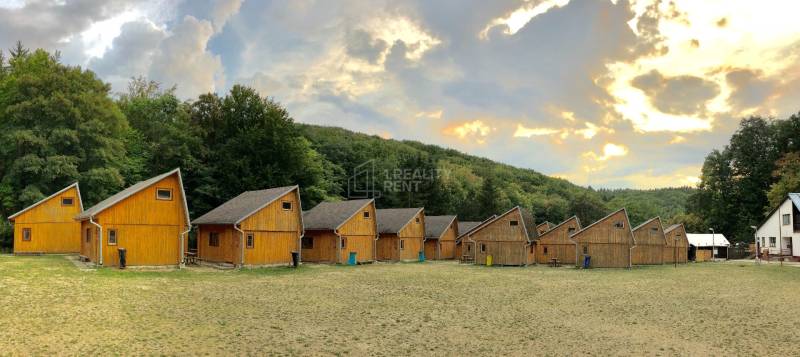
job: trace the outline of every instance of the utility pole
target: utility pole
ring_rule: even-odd
[[[711,258],[712,262],[715,261],[715,232],[713,228],[709,228],[709,229],[712,233],[712,251]]]

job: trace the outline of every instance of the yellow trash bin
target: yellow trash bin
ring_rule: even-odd
[[[492,266],[493,259],[492,255],[487,255],[486,260],[486,266]]]

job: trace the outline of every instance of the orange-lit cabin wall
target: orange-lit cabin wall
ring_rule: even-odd
[[[81,250],[80,233],[80,223],[73,218],[80,213],[80,198],[76,187],[72,187],[67,190],[34,207],[14,218],[14,241],[13,245],[14,253],[77,253]],[[30,241],[23,240],[23,229],[30,229]],[[73,198],[72,205],[66,206],[62,205],[62,198]]]

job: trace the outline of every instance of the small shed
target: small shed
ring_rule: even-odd
[[[722,233],[706,234],[688,233],[686,234],[689,245],[688,260],[700,262],[712,260],[712,246],[714,258],[723,258],[727,259],[727,250],[730,245],[730,243]]]
[[[635,241],[635,247],[632,251],[632,265],[655,265],[664,263],[664,251],[666,244],[666,237],[659,217],[655,217],[632,229]]]
[[[533,216],[528,211],[518,206],[481,225],[466,235],[464,239],[475,244],[475,263],[480,264],[486,264],[490,255],[492,265],[511,265],[524,266],[534,262],[535,252],[533,242],[537,237]]]
[[[446,215],[444,216],[425,216],[425,234],[424,249],[426,259],[442,260],[455,259],[455,241],[458,235],[458,221],[456,215]]]
[[[576,232],[570,238],[578,245],[578,253],[576,257],[576,265],[581,267],[583,255],[590,255],[590,267],[596,268],[617,267],[632,267],[631,250],[635,246],[635,242],[626,210],[622,208]]]
[[[181,265],[184,260],[185,243],[190,227],[190,222],[180,169],[176,169],[163,174],[137,183],[111,196],[79,214],[76,218],[80,223],[83,236],[81,240],[81,257],[99,265],[115,266],[119,264],[119,249],[124,248],[127,252],[127,266],[152,266]]]
[[[390,209],[377,209],[377,216],[378,230],[379,236],[376,247],[376,255],[378,260],[389,261],[407,261],[418,260],[420,254],[423,250],[423,245],[425,234],[425,217],[423,208],[394,208]]]
[[[664,230],[666,239],[666,245],[665,245],[663,261],[667,264],[678,263],[688,263],[688,254],[689,244],[684,226],[681,222],[670,226]]]
[[[13,250],[15,254],[64,253],[79,253],[81,245],[81,224],[73,218],[82,211],[83,207],[78,183],[76,182],[8,217],[14,228],[14,237]]]
[[[244,266],[275,265],[288,264],[292,262],[291,253],[300,251],[300,239],[303,234],[303,229],[299,186],[288,186],[261,190],[244,192],[193,221],[198,228],[198,258],[206,261],[228,263]]]
[[[546,264],[555,259],[560,263],[564,263],[571,264],[576,261],[576,243],[570,239],[570,235],[581,229],[580,221],[576,215],[550,229],[538,237],[536,241],[536,262],[540,264]]]
[[[357,263],[370,262],[375,261],[375,241],[377,237],[376,211],[373,199],[362,199],[337,202],[323,202],[303,214],[303,220],[305,232],[301,242],[301,256],[303,261],[308,262],[335,263],[344,263],[348,262],[350,255],[354,254]]]
[[[540,236],[547,232],[548,231],[554,228],[556,225],[548,221],[544,221],[546,222],[537,225],[536,228],[537,234]]]

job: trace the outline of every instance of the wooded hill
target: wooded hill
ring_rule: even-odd
[[[528,208],[539,221],[560,222],[576,213],[586,225],[622,206],[628,207],[634,225],[658,214],[667,221],[683,213],[682,202],[689,189],[597,191],[527,169],[521,169],[444,148],[411,141],[388,140],[335,128],[297,124],[280,104],[262,96],[253,89],[236,85],[226,95],[206,94],[185,102],[178,99],[172,89],[161,88],[158,84],[141,78],[132,80],[126,93],[111,93],[109,85],[99,80],[93,72],[60,63],[59,56],[42,50],[30,51],[19,44],[7,58],[0,51],[0,247],[11,244],[8,216],[78,180],[87,207],[136,182],[181,167],[192,217],[197,217],[245,190],[299,184],[305,210],[324,200],[346,199],[349,179],[357,166],[369,161],[376,173],[389,173],[399,190],[385,190],[386,177],[376,177],[382,196],[376,201],[379,207],[425,207],[428,214],[458,214],[461,220],[479,220],[518,205]]]

